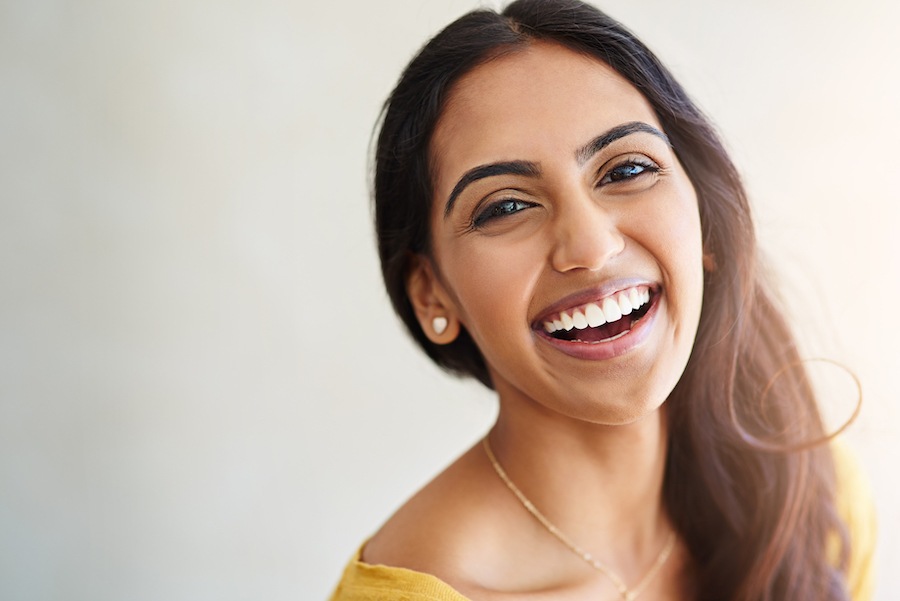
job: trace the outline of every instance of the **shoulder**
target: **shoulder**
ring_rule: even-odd
[[[409,601],[470,601],[455,588],[466,573],[464,542],[468,534],[484,527],[486,519],[474,501],[482,485],[476,453],[470,449],[405,503],[363,546],[349,562],[330,601],[393,601],[400,598]]]
[[[481,598],[509,598],[500,591],[544,591],[558,588],[573,578],[573,565],[566,549],[551,545],[553,552],[550,557],[537,551],[541,541],[547,542],[546,532],[522,507],[494,472],[479,443],[467,452],[415,495],[393,515],[363,548],[359,564],[384,570],[393,576],[405,578],[406,586],[420,587],[438,582],[438,588],[458,596],[433,598],[460,601],[470,596]]]
[[[865,601],[873,598],[874,576],[874,555],[876,543],[877,527],[876,513],[870,486],[854,455],[844,442],[836,441],[832,447],[836,478],[836,508],[847,529],[850,545],[849,564],[847,574],[850,593],[853,601]]]
[[[455,584],[463,581],[477,579],[477,567],[498,541],[503,519],[495,510],[498,500],[502,506],[503,498],[491,498],[506,491],[498,488],[490,473],[486,472],[480,446],[475,446],[458,459],[405,503],[380,529],[362,550],[361,559],[364,563],[402,568],[439,576]]]

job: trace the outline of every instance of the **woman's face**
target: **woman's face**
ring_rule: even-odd
[[[547,409],[593,423],[623,424],[657,410],[680,378],[690,354],[699,319],[703,286],[701,231],[695,192],[649,104],[634,87],[605,64],[554,44],[536,42],[524,50],[486,63],[457,82],[431,140],[435,198],[431,218],[434,283],[446,308],[465,327],[483,353],[500,398],[535,402]]]

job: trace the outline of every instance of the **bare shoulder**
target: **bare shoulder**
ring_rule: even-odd
[[[550,591],[571,586],[574,568],[581,568],[580,564],[571,561],[568,550],[558,545],[521,506],[495,473],[479,443],[464,454],[402,506],[373,537],[363,551],[363,562],[404,568],[436,576],[464,595],[480,599],[524,599],[527,591]],[[548,540],[553,551],[550,558],[538,551]]]
[[[372,538],[363,550],[362,559],[365,563],[403,568],[435,576],[469,598],[496,601],[528,599],[562,601],[595,597],[597,592],[609,587],[608,582],[572,555],[571,551],[555,539],[527,512],[494,471],[479,443],[464,454],[405,503]],[[666,566],[666,577],[671,584],[680,577],[679,556],[687,557],[686,550]]]
[[[476,445],[465,453],[406,502],[381,528],[372,538],[363,550],[363,562],[401,567],[438,575],[458,572],[465,569],[466,559],[485,546],[498,529],[492,496],[497,494],[496,483],[487,477],[493,475],[485,470],[485,461],[481,456],[481,447]]]
[[[376,533],[363,550],[362,560],[367,563],[404,568],[436,576],[464,595],[481,599],[528,598],[527,592],[572,590],[573,582],[584,578],[581,563],[572,562],[569,550],[557,543],[523,508],[494,472],[481,446],[477,444],[406,502]],[[551,554],[540,552],[548,542]]]

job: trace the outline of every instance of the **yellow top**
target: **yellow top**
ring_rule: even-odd
[[[850,598],[854,601],[871,601],[874,596],[874,554],[876,543],[877,521],[871,491],[867,481],[849,450],[843,444],[837,444],[832,446],[837,480],[836,509],[847,526],[850,543],[850,554],[847,581]],[[839,550],[836,544],[830,549],[835,556]]]
[[[862,476],[855,461],[846,448],[839,444],[834,447],[834,458],[838,485],[837,496],[837,509],[847,526],[851,543],[850,563],[847,576],[848,590],[853,601],[869,601],[873,598],[874,578],[873,558],[876,535],[876,523],[873,503],[867,481]],[[407,569],[381,565],[371,565],[360,561],[361,548],[350,561],[330,601],[471,601],[435,576]],[[838,548],[836,543],[832,553],[837,554]]]

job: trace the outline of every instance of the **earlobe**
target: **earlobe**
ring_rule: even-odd
[[[702,258],[702,263],[704,271],[710,273],[716,271],[717,265],[715,257],[712,253],[704,252]]]
[[[448,344],[454,341],[459,334],[460,324],[448,295],[435,275],[430,259],[417,254],[410,262],[410,266],[406,281],[407,294],[423,332],[430,341],[436,344]]]

